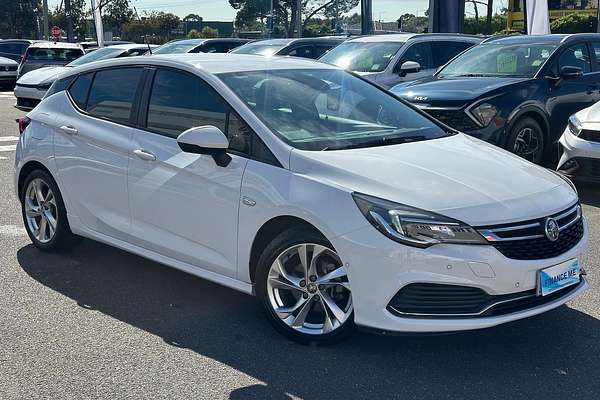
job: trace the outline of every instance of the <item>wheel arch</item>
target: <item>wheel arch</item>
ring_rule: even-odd
[[[21,196],[24,184],[27,177],[32,171],[37,170],[42,170],[46,172],[54,178],[49,168],[48,168],[42,163],[36,160],[31,160],[27,162],[20,168],[18,177],[17,186],[17,193],[20,202],[21,200]]]
[[[252,243],[249,262],[249,275],[252,283],[255,283],[255,277],[258,261],[262,252],[269,243],[276,237],[283,232],[292,228],[306,229],[324,237],[329,242],[324,233],[314,225],[302,218],[290,215],[282,215],[272,218],[264,223],[258,230]]]
[[[517,122],[523,118],[528,117],[532,118],[539,124],[542,129],[542,132],[547,144],[550,133],[550,128],[549,117],[543,109],[536,105],[529,104],[518,108],[509,116],[508,120],[509,120],[506,133],[504,136],[503,147],[506,148],[511,130]]]

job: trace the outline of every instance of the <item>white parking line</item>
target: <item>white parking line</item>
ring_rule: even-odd
[[[0,98],[13,99],[15,98],[13,92],[0,92]]]
[[[15,151],[16,149],[16,144],[14,145],[10,145],[0,146],[0,152],[8,152]]]
[[[0,136],[0,142],[17,141],[19,140],[19,137],[15,136]]]

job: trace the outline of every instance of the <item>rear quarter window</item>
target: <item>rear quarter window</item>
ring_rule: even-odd
[[[94,73],[88,73],[78,77],[68,91],[71,97],[74,102],[80,109],[85,110],[86,108],[86,104],[90,86],[93,79]]]
[[[91,115],[116,122],[128,124],[131,120],[131,114],[133,107],[133,103],[140,80],[143,74],[143,68],[116,68],[118,69],[102,70],[96,72],[87,101],[86,110]]]

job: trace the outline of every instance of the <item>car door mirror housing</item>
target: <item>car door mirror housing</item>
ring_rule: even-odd
[[[189,153],[199,154],[203,154],[212,156],[218,166],[225,167],[230,163],[231,157],[226,153],[229,146],[229,141],[223,132],[219,128],[210,125],[205,126],[191,128],[180,134],[177,138],[177,142],[182,151]]]
[[[400,76],[405,76],[412,73],[416,73],[420,72],[421,68],[421,66],[418,62],[412,61],[406,61],[401,65],[400,72]]]
[[[560,77],[565,80],[568,80],[577,79],[583,76],[583,72],[581,68],[572,66],[563,66],[560,70]]]

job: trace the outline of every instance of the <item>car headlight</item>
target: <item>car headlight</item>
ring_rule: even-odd
[[[353,193],[353,198],[360,210],[370,223],[381,232],[392,240],[411,246],[424,248],[441,243],[468,244],[489,244],[486,240],[473,228],[461,222],[442,215],[359,193]]]
[[[573,115],[569,118],[568,123],[568,127],[571,133],[576,136],[579,136],[582,130],[582,124],[580,120],[575,116],[577,115]]]
[[[496,107],[488,103],[483,103],[470,110],[471,113],[475,118],[483,127],[487,127],[498,113],[498,111]]]
[[[43,82],[37,85],[37,89],[42,90],[48,90],[51,86],[53,82]]]

